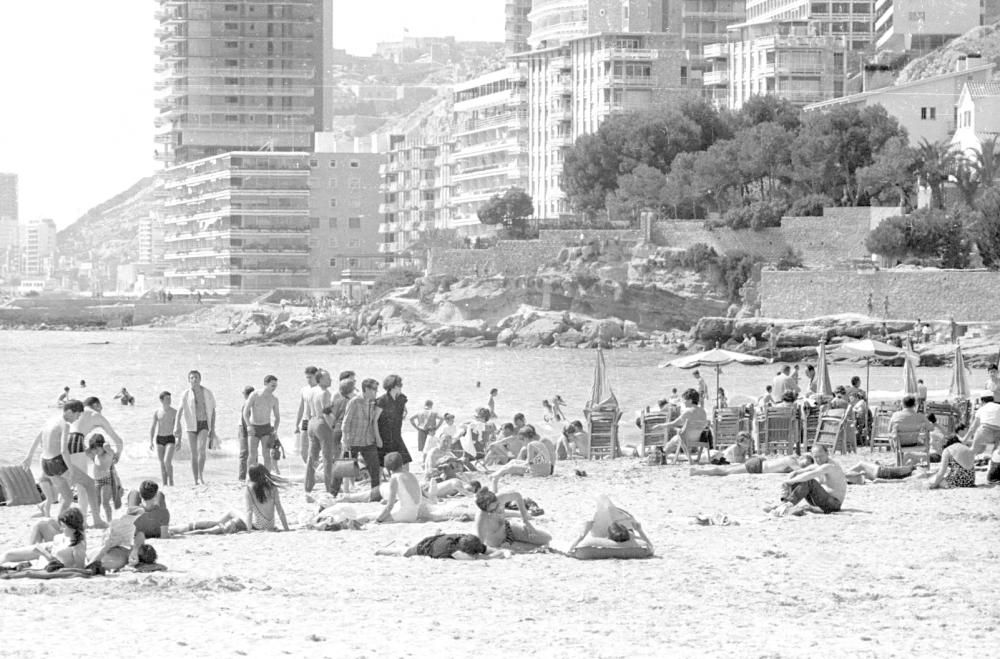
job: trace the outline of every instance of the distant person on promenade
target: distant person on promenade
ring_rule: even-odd
[[[204,469],[208,442],[216,436],[216,406],[214,396],[210,390],[201,384],[201,375],[196,369],[188,373],[189,388],[183,392],[178,412],[174,435],[179,437],[183,427],[186,432],[191,452],[191,462],[195,485],[204,483]]]
[[[271,443],[276,436],[280,420],[279,400],[274,394],[278,384],[277,376],[267,375],[264,379],[264,389],[254,391],[247,400],[244,406],[244,418],[247,423],[248,431],[249,455],[249,464],[258,464],[258,449],[261,452],[264,466],[271,470]]]
[[[246,385],[243,390],[243,402],[240,409],[238,433],[239,446],[238,461],[238,480],[242,481],[246,480],[249,456],[249,431],[245,417],[246,409],[246,402],[255,389],[252,385]]]
[[[154,413],[150,430],[150,450],[153,450],[155,444],[161,472],[161,482],[165,485],[174,486],[172,461],[177,447],[177,437],[173,434],[177,419],[177,410],[171,406],[171,394],[165,390],[158,396],[162,406]]]
[[[333,395],[329,392],[332,381],[330,373],[321,368],[316,374],[317,385],[306,402],[306,414],[308,421],[309,455],[306,467],[304,487],[306,492],[312,492],[316,478],[316,469],[322,453],[324,491],[330,492],[332,487],[334,461],[341,453],[339,442],[336,442],[327,411],[331,411]]]
[[[350,452],[351,457],[363,459],[370,478],[371,496],[377,496],[381,472],[378,450],[382,445],[382,440],[379,434],[378,417],[381,410],[374,405],[379,383],[373,379],[365,379],[361,386],[361,395],[351,398],[347,404],[342,424],[342,441],[343,449]],[[343,478],[334,477],[331,492],[334,496],[339,493]]]
[[[69,476],[69,466],[68,455],[64,454],[64,439],[68,434],[69,425],[77,420],[84,410],[83,403],[70,399],[63,405],[60,413],[47,421],[36,436],[22,465],[29,469],[35,452],[41,446],[41,462],[42,476],[38,481],[45,497],[41,510],[44,517],[51,517],[51,506],[58,496],[60,503],[58,515],[66,513],[73,501]],[[95,506],[97,502],[96,489],[92,489],[91,496]],[[80,496],[85,499],[88,492],[82,491]]]
[[[295,421],[297,448],[302,458],[303,464],[308,461],[309,442],[308,433],[309,418],[306,414],[306,405],[311,395],[312,391],[316,386],[316,375],[319,369],[314,366],[307,366],[304,371],[307,384],[300,389],[299,402]]]
[[[379,456],[380,462],[384,462],[385,456],[392,452],[398,452],[403,460],[403,469],[407,471],[412,459],[402,437],[402,424],[407,415],[406,403],[408,399],[402,392],[403,381],[399,375],[392,374],[386,377],[383,382],[384,394],[376,399],[375,404],[381,411],[377,417],[379,433],[383,445],[379,448]]]
[[[794,513],[801,502],[805,501],[825,514],[839,511],[845,499],[847,488],[846,476],[840,466],[835,462],[830,460],[827,448],[821,444],[814,444],[810,452],[815,464],[794,471],[783,484],[782,503],[770,510],[773,515],[778,517]]]
[[[772,322],[761,336],[768,341],[769,357],[773,363],[776,357],[777,346],[780,332],[776,327]]]

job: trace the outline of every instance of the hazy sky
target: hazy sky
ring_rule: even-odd
[[[0,171],[20,174],[20,214],[22,222],[32,218],[51,217],[61,229],[94,206],[121,191],[159,167],[153,159],[153,61],[155,0],[4,0],[0,5]],[[407,28],[412,36],[455,36],[462,39],[503,41],[504,0],[335,0],[334,46],[359,54],[371,54],[377,41],[398,40]]]

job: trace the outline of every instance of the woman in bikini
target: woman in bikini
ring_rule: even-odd
[[[975,456],[972,450],[960,441],[957,435],[952,435],[945,442],[941,457],[940,467],[930,478],[927,484],[928,489],[945,489],[975,487]]]
[[[518,545],[528,545],[530,550],[548,544],[552,539],[549,534],[535,529],[529,520],[529,513],[520,494],[516,492],[509,492],[497,495],[489,489],[483,488],[476,494],[476,503],[478,510],[476,520],[476,534],[488,548],[512,548]],[[509,502],[515,502],[521,517],[521,523],[508,521],[505,516],[505,505]]]
[[[84,531],[84,516],[78,508],[70,508],[58,517],[58,530],[62,533],[49,535],[38,524],[32,531],[34,545],[5,552],[0,557],[0,564],[30,561],[40,558],[47,558],[54,569],[69,568],[84,568],[86,564],[86,539]],[[49,541],[39,542],[37,540],[50,538]]]
[[[248,482],[244,492],[245,516],[234,512],[228,513],[217,521],[200,521],[170,528],[172,534],[180,534],[197,535],[201,534],[218,535],[236,533],[246,531],[278,531],[275,516],[279,516],[284,532],[289,530],[285,514],[280,499],[280,490],[287,481],[271,475],[265,466],[258,464],[251,467],[248,472]]]

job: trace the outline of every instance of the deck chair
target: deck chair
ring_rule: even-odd
[[[724,450],[730,446],[737,443],[738,435],[744,428],[742,409],[738,407],[727,407],[723,408],[715,408],[714,413],[714,448],[718,450]]]
[[[703,450],[710,458],[711,446],[707,441],[684,442],[683,440],[678,442],[673,455],[673,464],[677,464],[681,450],[683,450],[687,459],[690,464],[700,463]],[[710,423],[707,419],[703,421],[694,421],[689,419],[684,426],[678,429],[678,436],[697,430],[700,437],[704,437],[704,431],[710,427]],[[691,460],[691,449],[698,448],[696,462]]]
[[[819,406],[803,406],[800,417],[801,439],[801,446],[807,448],[811,446],[810,440],[815,438],[818,429],[821,416],[821,411]]]
[[[925,414],[934,414],[937,420],[937,424],[942,430],[946,436],[954,433],[958,423],[959,412],[951,405],[946,403],[930,402],[925,405]]]
[[[907,463],[909,455],[919,455],[923,464],[930,465],[930,439],[928,433],[920,430],[912,431],[898,431],[891,436],[892,446],[895,453],[897,466],[901,466]]]
[[[870,440],[872,450],[884,448],[892,450],[892,439],[890,435],[890,422],[893,411],[883,408],[875,410]]]
[[[767,454],[774,452],[791,453],[794,449],[796,441],[795,434],[797,429],[796,418],[796,409],[792,407],[770,407],[765,410],[759,429],[758,448],[760,453]]]
[[[588,422],[590,438],[590,444],[587,459],[596,459],[615,458],[619,457],[618,434],[618,424],[622,412],[617,408],[597,408],[590,411],[588,417]]]
[[[641,448],[641,455],[647,455],[647,447],[663,446],[664,430],[656,427],[669,422],[671,415],[665,411],[647,411],[642,414],[640,418],[640,428],[642,433]]]
[[[831,455],[839,448],[843,454],[847,452],[846,424],[848,415],[845,414],[846,410],[840,409],[829,410],[820,417],[812,445],[823,445]]]

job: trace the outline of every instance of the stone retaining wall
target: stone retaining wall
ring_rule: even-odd
[[[1000,322],[1000,306],[993,304],[993,292],[1000,284],[1000,273],[984,271],[941,270],[883,271],[780,271],[766,270],[761,273],[760,296],[762,317],[802,319],[846,313],[868,314],[868,295],[872,298],[872,316],[879,318],[902,319],[945,320],[953,316],[957,322]],[[888,297],[888,315],[884,311]]]

